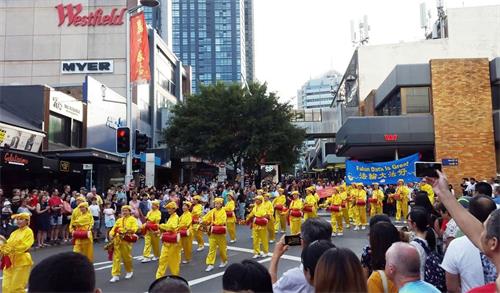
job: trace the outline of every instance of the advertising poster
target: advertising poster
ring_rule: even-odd
[[[0,123],[0,147],[7,145],[12,149],[32,152],[37,153],[39,150],[45,135],[44,134],[17,127],[2,123]]]

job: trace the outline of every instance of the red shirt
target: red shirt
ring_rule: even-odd
[[[470,293],[496,293],[496,284],[497,283],[493,282],[483,286],[474,288],[467,292]]]
[[[60,197],[58,196],[52,196],[49,200],[48,202],[50,207],[56,207],[62,205],[62,201]]]
[[[30,200],[29,204],[30,206],[35,207],[37,205],[38,201],[38,197],[35,195],[33,195]]]

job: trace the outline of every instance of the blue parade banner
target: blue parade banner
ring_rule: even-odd
[[[346,161],[346,184],[357,183],[362,183],[365,185],[370,185],[374,183],[385,184],[395,184],[399,179],[403,179],[406,182],[416,182],[420,181],[415,175],[415,164],[419,159],[419,154],[415,154],[398,160],[388,162],[366,163],[351,161]]]

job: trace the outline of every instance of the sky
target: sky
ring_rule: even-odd
[[[334,69],[343,74],[354,50],[351,40],[350,22],[362,20],[363,16],[367,15],[370,28],[369,37],[369,44],[386,44],[424,39],[424,31],[420,26],[420,3],[426,2],[426,9],[431,11],[433,23],[437,16],[436,0],[351,0],[347,1],[333,0],[254,0],[254,35],[256,79],[261,82],[267,82],[269,91],[277,92],[282,102],[291,102],[295,107],[297,90],[311,78],[319,77],[328,70]],[[500,0],[446,0],[445,8],[491,5],[500,5]]]

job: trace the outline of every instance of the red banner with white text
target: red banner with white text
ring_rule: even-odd
[[[147,83],[151,80],[149,62],[149,54],[148,33],[143,11],[134,15],[130,19],[130,75],[131,73],[130,79],[132,83]]]

